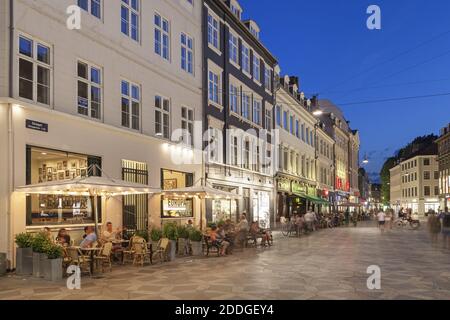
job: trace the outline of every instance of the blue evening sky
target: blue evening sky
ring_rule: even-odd
[[[390,98],[446,93],[450,93],[450,1],[445,0],[245,0],[240,0],[244,13],[244,19],[252,18],[261,26],[261,40],[278,59],[283,74],[300,76],[301,90],[308,94],[320,93],[320,98],[328,98],[338,105],[342,104]],[[361,159],[367,153],[371,161],[366,169],[373,175],[378,173],[385,159],[417,136],[432,133],[438,133],[440,128],[450,121],[450,95],[424,99],[341,106],[352,128],[359,129],[361,138]],[[382,30],[367,30],[367,7],[373,4],[380,6],[382,15]]]

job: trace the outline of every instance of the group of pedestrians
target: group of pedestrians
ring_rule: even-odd
[[[428,215],[428,219],[427,223],[429,234],[430,232],[431,243],[434,245],[438,244],[439,234],[442,234],[443,240],[443,245],[445,249],[450,249],[450,214],[449,209],[447,206],[444,211],[439,213],[431,212]]]

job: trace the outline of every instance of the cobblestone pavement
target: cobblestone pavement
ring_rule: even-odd
[[[276,237],[274,247],[267,249],[249,249],[224,258],[213,257],[205,258],[180,258],[175,262],[143,267],[115,266],[112,273],[107,273],[103,279],[82,278],[82,289],[73,291],[67,289],[65,283],[53,283],[40,280],[11,276],[0,278],[0,299],[196,299],[223,299],[227,300],[264,299],[450,299],[450,251],[442,248],[440,244],[432,246],[423,225],[419,231],[407,230],[393,230],[382,233],[371,223],[365,223],[357,228],[343,228],[321,231],[299,238],[284,238],[281,234]],[[378,265],[381,269],[381,290],[367,290],[367,267],[371,265]]]

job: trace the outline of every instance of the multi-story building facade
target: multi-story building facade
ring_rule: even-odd
[[[365,169],[364,168],[360,168],[358,172],[358,183],[360,195],[361,203],[365,208],[367,211],[368,207],[368,199],[370,195],[370,181],[369,176]]]
[[[390,182],[391,190],[394,190],[391,194],[391,206],[398,208],[409,209],[414,213],[416,213],[423,217],[428,212],[432,210],[436,212],[439,210],[439,197],[440,193],[439,184],[439,176],[437,156],[437,145],[432,145],[419,151],[407,159],[402,160],[398,165],[390,170],[391,177]],[[397,186],[400,182],[400,188]]]
[[[205,74],[203,83],[204,91],[204,129],[210,129],[210,140],[214,147],[209,146],[206,168],[207,182],[214,187],[242,195],[242,200],[212,200],[207,203],[208,220],[215,221],[226,219],[236,220],[241,212],[247,212],[250,220],[259,221],[261,225],[269,227],[273,210],[273,196],[274,188],[272,164],[265,160],[273,158],[273,150],[271,133],[273,128],[273,109],[275,100],[274,87],[274,75],[277,62],[274,56],[264,47],[259,38],[260,29],[253,20],[242,21],[242,8],[236,0],[205,0],[203,5],[204,65]]]
[[[438,146],[438,156],[439,176],[440,198],[440,209],[443,210],[450,205],[450,124],[448,124],[447,127],[442,128],[440,133],[441,133],[439,138],[436,142]]]
[[[334,193],[334,142],[331,128],[323,122],[319,122],[316,128],[316,146],[317,186],[318,196],[331,203],[332,200],[330,195]],[[330,209],[330,206],[324,206],[324,209]]]
[[[303,93],[299,92],[299,82],[297,77],[292,77],[286,76],[280,79],[280,84],[276,93],[277,98],[275,112],[275,128],[279,133],[278,160],[278,167],[276,176],[277,194],[277,216],[278,220],[282,216],[291,217],[294,212],[301,213],[306,213],[306,210],[316,202],[321,203],[317,197],[317,191],[316,136],[317,119],[311,113],[311,101],[305,98]]]
[[[91,165],[96,164],[111,177],[139,182],[165,189],[192,185],[202,177],[201,162],[192,161],[195,153],[191,146],[194,136],[194,121],[202,121],[202,1],[125,0],[105,1],[82,0],[0,1],[0,146],[0,251],[8,253],[8,259],[12,262],[14,255],[13,235],[24,231],[33,232],[47,225],[53,229],[67,228],[75,241],[80,237],[84,226],[93,224],[92,205],[89,198],[67,196],[63,197],[49,195],[29,196],[14,192],[17,186],[86,176]],[[127,196],[122,200],[101,200],[101,222],[112,221],[115,226],[125,225],[131,230],[146,229],[149,224],[158,225],[167,220],[193,219],[199,224],[198,212],[200,204],[194,199],[180,202],[174,209],[159,195],[148,200],[147,196]],[[80,29],[71,30],[66,23],[77,22],[77,13],[70,17],[66,12],[71,5],[78,5],[81,13]],[[184,128],[183,147],[171,140],[172,131]],[[181,167],[179,159],[186,161]],[[74,205],[78,207],[76,216]]]
[[[361,194],[360,194],[358,177],[359,163],[359,157],[360,139],[358,130],[349,130],[349,148],[348,146],[349,154],[348,158],[349,162],[349,175],[348,173],[349,181],[349,187],[350,195],[349,202],[355,204],[359,204]]]

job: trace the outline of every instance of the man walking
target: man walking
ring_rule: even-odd
[[[382,209],[378,214],[377,216],[378,220],[378,225],[381,231],[384,232],[385,224],[385,218],[386,218],[385,214]]]

